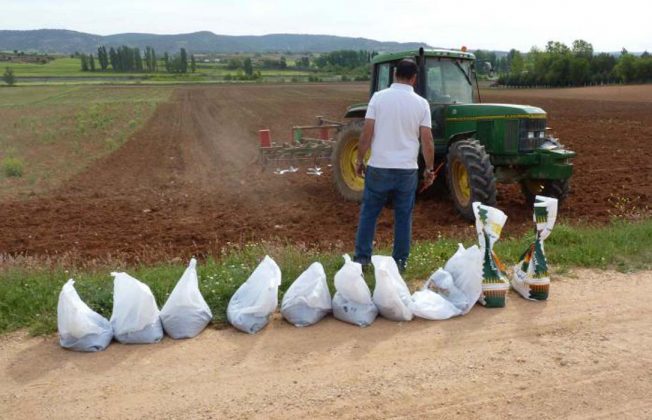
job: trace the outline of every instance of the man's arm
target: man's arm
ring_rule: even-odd
[[[423,177],[423,181],[421,186],[419,192],[423,191],[428,188],[433,184],[435,178],[434,169],[434,158],[435,156],[434,145],[431,128],[424,126],[420,126],[420,133],[422,153],[425,161],[425,167]]]
[[[420,126],[420,132],[422,153],[426,164],[425,168],[432,170],[434,167],[434,160],[435,154],[434,147],[434,143],[430,127]]]
[[[367,118],[363,127],[362,133],[359,141],[357,154],[356,171],[357,176],[363,176],[364,172],[364,159],[371,145],[374,130],[375,120]]]

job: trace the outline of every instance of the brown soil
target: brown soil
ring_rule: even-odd
[[[41,256],[73,253],[83,258],[125,258],[132,261],[153,261],[173,257],[215,254],[225,246],[261,240],[273,240],[323,248],[351,248],[357,221],[358,205],[341,200],[334,188],[328,168],[320,178],[305,174],[279,175],[261,171],[257,165],[257,130],[269,127],[275,140],[288,138],[290,125],[311,122],[316,114],[338,119],[348,104],[366,99],[367,86],[362,84],[294,85],[247,85],[179,87],[170,102],[162,104],[148,123],[117,151],[88,168],[55,191],[29,200],[0,202],[0,252]],[[549,123],[567,146],[578,152],[573,180],[573,193],[561,209],[561,221],[607,222],[613,215],[636,217],[649,203],[652,192],[652,167],[649,160],[652,150],[652,86],[639,86],[635,100],[615,88],[536,91],[502,90],[486,92],[485,100],[496,102],[519,102],[542,106],[549,114]],[[472,229],[457,214],[447,196],[437,195],[417,201],[414,219],[415,239],[434,239],[438,234],[471,235]],[[498,204],[510,216],[505,232],[508,236],[530,228],[531,209],[525,205],[517,186],[501,186]],[[378,237],[383,242],[391,240],[391,215],[388,210],[379,222]]]
[[[220,331],[209,329],[193,340],[175,341],[167,338],[157,345],[133,346],[113,344],[104,352],[95,354],[74,353],[59,348],[56,337],[30,338],[20,333],[0,338],[0,417],[7,418],[362,418],[652,418],[652,307],[646,297],[652,295],[652,271],[630,275],[582,270],[552,282],[550,302],[528,302],[512,294],[506,309],[474,308],[467,316],[443,322],[415,321],[400,324],[379,319],[365,330],[328,318],[313,327],[298,329],[277,318],[260,334],[252,336],[230,329]]]

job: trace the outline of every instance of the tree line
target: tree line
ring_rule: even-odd
[[[115,48],[111,46],[108,50],[104,45],[97,48],[97,54],[80,54],[81,70],[91,72],[100,71],[104,72],[109,70],[122,73],[127,72],[145,72],[152,73],[159,71],[159,62],[154,48],[148,46],[142,55],[140,49],[123,46]],[[190,63],[188,59],[188,54],[185,48],[181,48],[179,54],[170,55],[166,52],[162,57],[163,67],[167,73],[187,73],[189,69],[192,73],[196,71],[196,61],[194,55],[190,55]]]
[[[525,55],[514,49],[501,59],[496,59],[492,66],[500,75],[498,83],[502,85],[513,86],[576,86],[617,83],[643,83],[652,81],[652,56],[646,52],[639,56],[631,54],[624,48],[619,56],[607,53],[595,54],[591,44],[583,40],[576,40],[570,47],[560,42],[550,41],[543,50],[534,47]],[[483,60],[487,55],[479,54]]]

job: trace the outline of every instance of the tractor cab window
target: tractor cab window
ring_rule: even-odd
[[[458,103],[473,103],[473,87],[471,81],[472,74],[470,67],[470,61],[466,60],[458,60],[431,58],[426,61],[426,97],[430,102],[447,104]]]
[[[375,91],[378,91],[386,88],[390,86],[391,80],[390,63],[385,63],[378,65],[377,72],[377,85]]]

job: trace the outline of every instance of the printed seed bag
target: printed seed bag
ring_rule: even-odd
[[[549,287],[550,281],[544,247],[544,241],[550,234],[556,221],[558,205],[558,199],[541,196],[536,196],[535,200],[533,217],[535,225],[535,240],[528,248],[521,257],[518,264],[513,267],[511,282],[512,287],[523,297],[530,300],[547,300],[549,293]]]
[[[486,307],[504,307],[509,286],[509,282],[505,273],[505,269],[496,256],[493,250],[494,244],[499,238],[507,217],[503,212],[495,208],[484,205],[478,202],[473,202],[473,208],[476,220],[476,227],[480,248],[483,254],[482,273],[482,292],[480,296],[479,302]]]

